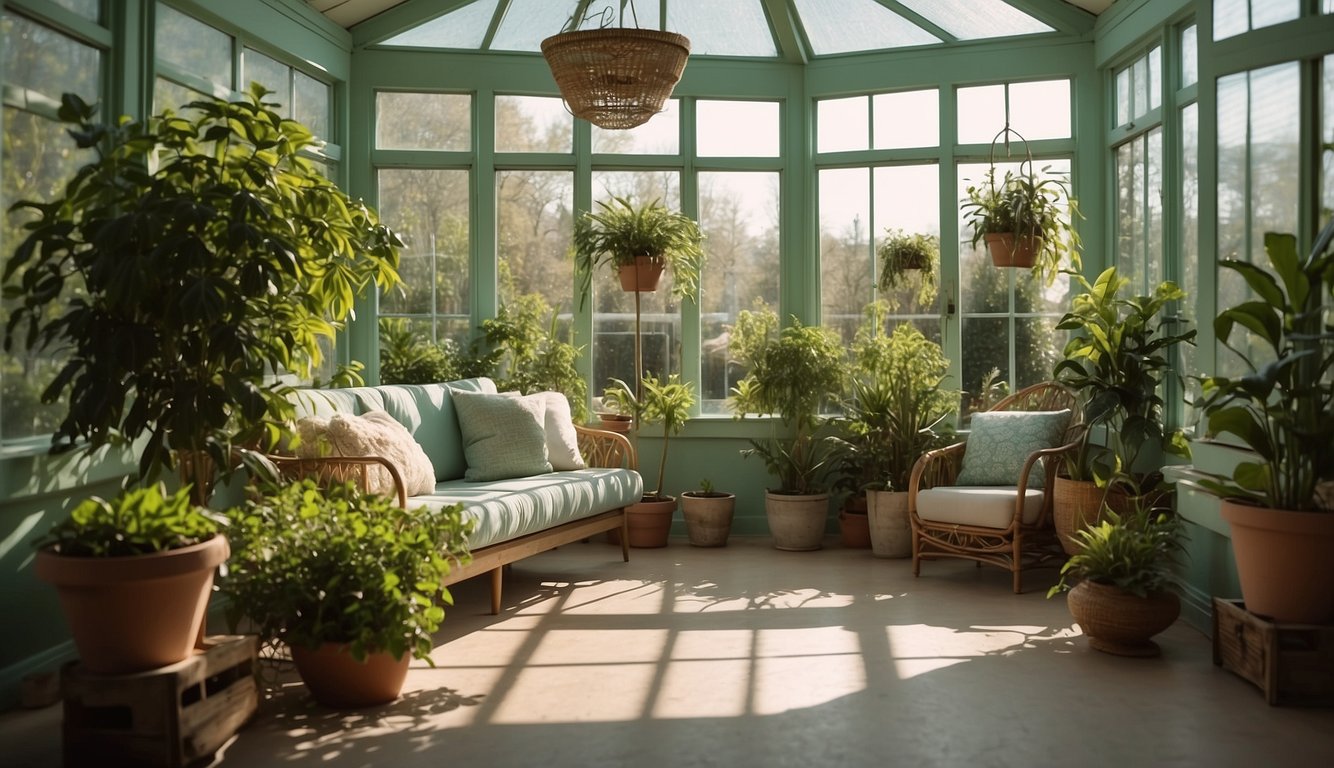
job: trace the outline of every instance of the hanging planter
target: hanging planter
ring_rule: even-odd
[[[623,290],[627,292],[656,292],[666,262],[661,257],[649,256],[637,256],[632,263],[617,266],[618,276]]]

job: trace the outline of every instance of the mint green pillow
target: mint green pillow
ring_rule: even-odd
[[[540,396],[516,397],[454,390],[452,396],[459,423],[467,468],[464,475],[466,481],[479,482],[529,476],[553,472],[548,459],[545,431],[545,398]]]
[[[1019,475],[1027,458],[1036,451],[1061,445],[1072,413],[1067,409],[1058,411],[994,411],[973,414],[961,471],[955,483],[960,486],[1008,486],[1017,485]],[[1029,487],[1042,488],[1046,477],[1040,464],[1035,466],[1029,477]]]

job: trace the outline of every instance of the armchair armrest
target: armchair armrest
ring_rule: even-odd
[[[909,494],[909,509],[915,509],[917,492],[921,490],[943,485],[952,485],[958,475],[966,448],[966,442],[960,442],[945,447],[932,450],[924,454],[915,462],[910,477],[907,490]]]
[[[400,507],[407,508],[406,487],[399,471],[392,462],[380,456],[360,456],[354,457],[334,456],[314,458],[268,455],[267,459],[274,464],[283,477],[295,480],[309,477],[322,485],[352,481],[364,492],[369,488],[369,471],[376,467],[384,467],[392,480]]]
[[[632,444],[622,435],[614,432],[586,427],[575,424],[578,441],[578,447],[586,462],[590,467],[611,468],[625,468],[638,471],[637,452]]]

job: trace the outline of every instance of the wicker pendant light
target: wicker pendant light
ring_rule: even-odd
[[[604,129],[628,129],[643,124],[660,111],[683,73],[691,44],[685,36],[671,32],[621,27],[605,27],[599,29],[563,31],[542,41],[541,49],[562,95],[572,114]],[[567,26],[576,26],[587,4],[582,2]],[[625,4],[622,0],[622,22]]]

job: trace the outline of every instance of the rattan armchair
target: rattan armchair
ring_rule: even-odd
[[[990,411],[1071,411],[1069,426],[1057,446],[1032,452],[1024,462],[1015,486],[968,487],[956,485],[968,446],[966,441],[926,453],[917,461],[911,473],[908,490],[909,515],[912,531],[913,573],[918,577],[923,560],[958,558],[999,566],[1012,571],[1014,593],[1022,592],[1022,571],[1063,556],[1052,525],[1052,488],[1061,457],[1075,447],[1075,438],[1081,422],[1076,393],[1053,381],[1030,386],[998,402]],[[1045,481],[1038,487],[1034,473],[1041,473]]]

